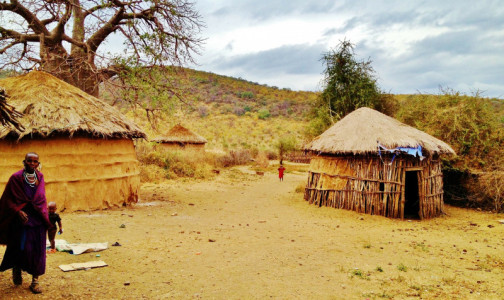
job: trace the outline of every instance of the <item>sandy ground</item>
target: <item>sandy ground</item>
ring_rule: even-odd
[[[304,173],[288,173],[281,184],[275,174],[268,173],[260,177],[242,168],[224,171],[211,181],[169,181],[142,185],[141,202],[136,207],[102,211],[61,214],[65,231],[60,237],[70,242],[119,242],[123,246],[110,248],[102,252],[74,255],[60,252],[48,255],[46,274],[40,278],[44,294],[34,296],[28,290],[30,276],[24,272],[24,285],[15,288],[11,282],[11,271],[0,273],[0,299],[21,298],[60,299],[64,298],[129,299],[201,298],[206,299],[402,299],[504,299],[504,226],[497,221],[504,216],[446,206],[447,216],[425,221],[400,221],[329,208],[320,208],[306,204],[295,188],[307,178]],[[58,267],[62,264],[104,260],[109,267],[63,273]],[[0,259],[5,248],[0,246]]]

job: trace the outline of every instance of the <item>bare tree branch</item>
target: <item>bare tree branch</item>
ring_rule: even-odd
[[[0,53],[2,60],[23,69],[30,68],[36,63],[38,67],[96,96],[100,81],[111,76],[110,70],[101,72],[101,68],[116,64],[120,61],[126,62],[132,66],[177,65],[194,61],[193,55],[198,53],[203,40],[199,37],[202,24],[200,15],[194,9],[194,4],[188,0],[154,0],[150,1],[130,0],[112,0],[108,1],[96,0],[12,0],[0,3],[0,17],[7,16],[11,21],[8,26],[4,24],[0,28]],[[126,47],[125,54],[111,54],[101,46],[115,33],[122,36]]]

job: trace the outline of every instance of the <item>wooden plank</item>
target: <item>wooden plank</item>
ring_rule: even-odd
[[[93,268],[104,267],[109,266],[103,261],[89,261],[91,262],[79,263],[75,263],[64,265],[60,265],[59,267],[62,271],[66,272],[71,271],[84,270]]]
[[[406,167],[405,170],[408,171],[423,171],[424,169],[424,167]]]

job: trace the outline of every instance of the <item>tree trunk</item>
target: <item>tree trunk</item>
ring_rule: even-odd
[[[42,60],[41,69],[70,84],[79,88],[85,92],[96,97],[99,95],[99,83],[98,76],[94,63],[90,63],[86,54],[82,53],[75,53],[68,55],[65,49],[60,45],[55,46],[41,46],[41,58]]]

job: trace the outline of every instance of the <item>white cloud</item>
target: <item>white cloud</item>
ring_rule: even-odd
[[[371,58],[382,88],[396,93],[437,92],[440,85],[454,88],[467,93],[480,89],[486,91],[485,96],[504,97],[504,83],[501,78],[504,64],[504,6],[495,1],[386,1],[366,0],[344,1],[284,1],[278,0],[260,1],[200,0],[195,4],[208,25],[204,33],[208,38],[202,57],[196,58],[200,64],[199,69],[282,87],[313,90],[318,89],[323,69],[320,60],[322,53],[334,47],[345,37],[355,44],[356,55],[363,59]]]

